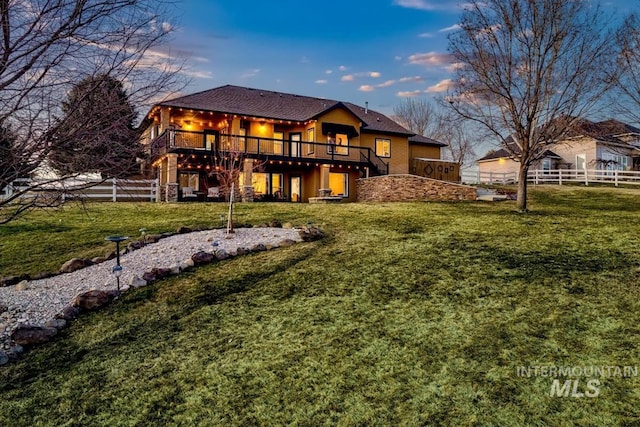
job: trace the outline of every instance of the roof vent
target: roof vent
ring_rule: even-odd
[[[260,96],[264,96],[264,93],[260,93]]]
[[[365,109],[364,113],[367,114],[368,114],[368,104],[369,104],[367,100],[365,103]]]
[[[380,122],[380,118],[379,117],[376,119],[379,123]]]

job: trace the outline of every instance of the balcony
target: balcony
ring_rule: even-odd
[[[323,143],[274,139],[270,138],[201,132],[194,132],[178,130],[168,130],[150,143],[150,152],[152,160],[166,153],[209,152],[217,151],[242,153],[251,157],[284,160],[300,159],[338,163],[351,163],[370,167],[375,175],[383,175],[388,174],[388,166],[371,148],[351,145],[347,146]]]

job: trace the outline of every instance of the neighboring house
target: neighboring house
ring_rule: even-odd
[[[582,171],[586,169],[605,170],[640,170],[640,129],[613,119],[599,122],[594,122],[584,119],[577,122],[565,139],[549,146],[549,150],[544,151],[529,169],[544,171],[548,170],[565,169]],[[490,172],[496,177],[506,174],[515,173],[516,180],[519,169],[519,163],[511,158],[510,154],[504,149],[499,149],[488,153],[483,157],[477,160],[479,171],[484,181]]]
[[[442,143],[420,138],[381,113],[351,103],[228,85],[159,103],[150,110],[144,121],[143,143],[148,147],[152,172],[160,181],[160,200],[194,199],[217,193],[218,179],[211,172],[216,165],[211,156],[237,153],[244,163],[239,184],[244,199],[305,201],[318,196],[338,196],[350,201],[355,200],[355,179],[368,176],[409,173],[412,156],[426,156],[440,160]]]

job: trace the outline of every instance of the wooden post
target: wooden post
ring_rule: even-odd
[[[560,169],[558,170],[559,180],[559,185],[562,185],[563,184],[562,179],[562,169]]]
[[[616,170],[618,169],[614,170],[614,179],[615,185],[617,188],[618,184],[618,170]]]
[[[115,202],[117,201],[117,181],[115,177],[113,178],[112,179],[112,201]]]
[[[588,176],[588,171],[585,166],[584,172],[585,174],[585,185],[587,186],[589,185]]]

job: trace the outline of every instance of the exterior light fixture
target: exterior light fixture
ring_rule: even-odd
[[[113,242],[116,244],[116,265],[113,267],[112,272],[116,278],[117,284],[117,291],[120,292],[120,278],[122,274],[123,269],[120,263],[120,242],[127,240],[130,237],[120,236],[109,236],[105,238],[105,240]]]

